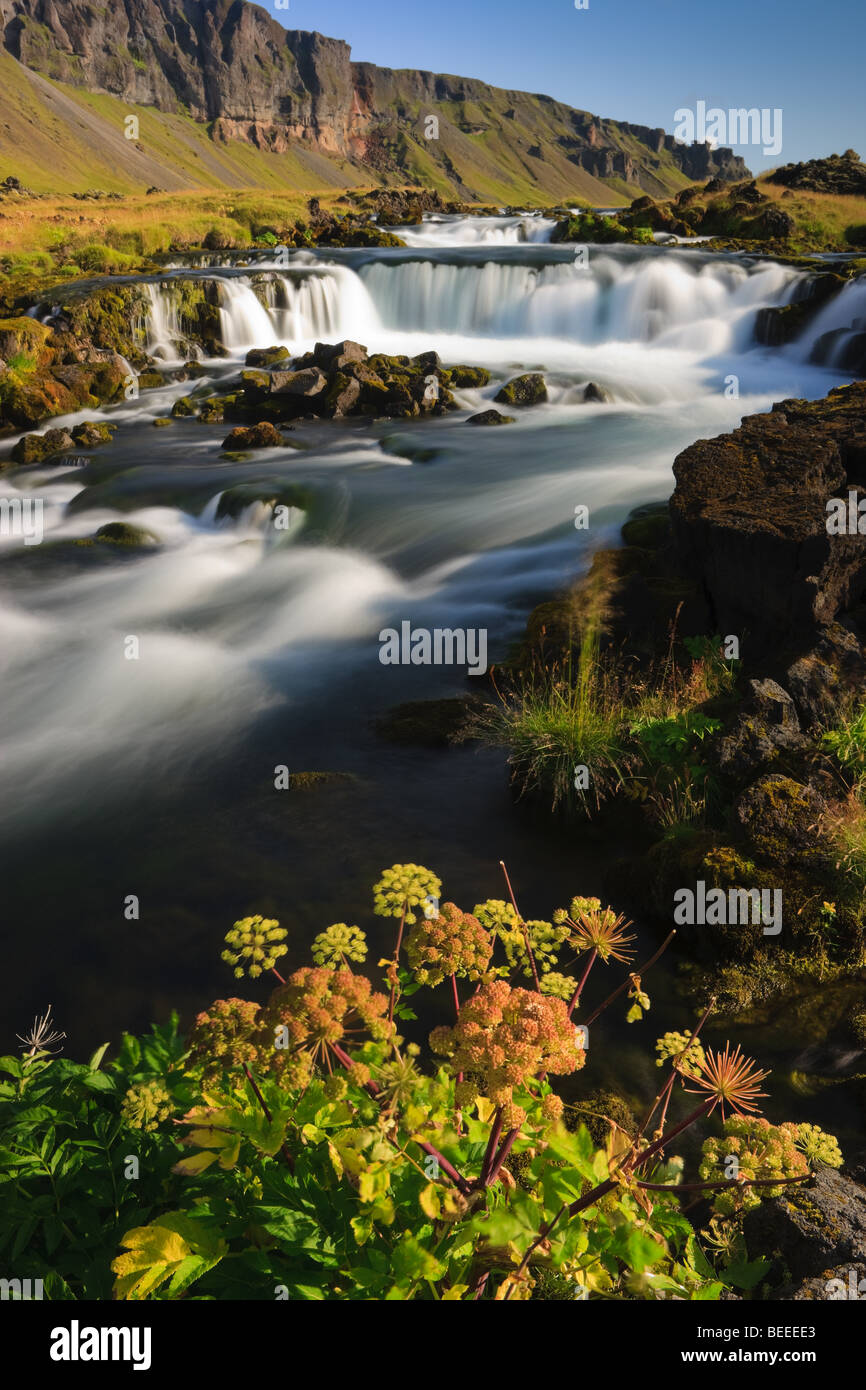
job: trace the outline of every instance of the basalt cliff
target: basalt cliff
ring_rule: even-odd
[[[293,155],[330,182],[359,182],[362,169],[379,182],[421,182],[470,198],[489,199],[535,190],[551,197],[579,196],[605,201],[643,190],[658,196],[677,190],[692,178],[743,178],[749,171],[730,150],[680,145],[665,131],[603,119],[542,95],[496,88],[473,79],[352,62],[349,44],[314,33],[284,29],[267,10],[243,0],[111,0],[98,4],[74,0],[0,0],[0,58],[10,108],[34,101],[48,105],[44,120],[37,111],[30,126],[74,122],[78,93],[104,94],[118,103],[98,110],[99,119],[122,119],[122,108],[148,108],[186,123],[185,142],[204,136],[217,147],[239,142],[265,154]],[[218,181],[204,151],[194,151],[202,166],[199,179],[174,163],[169,150],[162,154],[167,188]],[[0,108],[0,158],[14,174],[14,121]],[[153,156],[145,141],[126,152],[131,182],[154,177],[134,155]],[[95,119],[91,103],[82,130]]]

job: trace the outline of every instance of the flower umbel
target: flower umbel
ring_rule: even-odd
[[[363,964],[367,955],[366,935],[359,927],[337,922],[315,937],[312,947],[312,956],[316,964],[335,967],[353,961]]]
[[[374,910],[379,916],[401,918],[406,906],[406,923],[410,925],[415,923],[417,916],[413,909],[426,901],[428,897],[439,898],[441,893],[441,880],[433,873],[419,864],[394,864],[384,871],[381,878],[374,886]]]
[[[278,958],[286,954],[288,948],[283,944],[278,944],[286,937],[286,930],[279,927],[278,921],[255,916],[238,920],[224,937],[228,948],[222,952],[221,959],[234,967],[235,978],[242,978],[246,972],[254,979],[265,971],[273,968]]]
[[[443,904],[437,917],[418,921],[413,927],[406,942],[408,960],[418,982],[434,988],[448,976],[456,975],[476,982],[487,969],[493,949],[493,939],[474,915],[462,912],[454,903]]]
[[[711,1051],[707,1052],[699,1065],[699,1074],[693,1076],[696,1086],[714,1098],[711,1110],[720,1105],[724,1118],[726,1105],[736,1114],[759,1111],[759,1106],[755,1102],[766,1095],[758,1089],[760,1083],[770,1074],[768,1070],[759,1071],[754,1060],[743,1057],[739,1045],[732,1051],[728,1041],[723,1052]],[[693,1087],[685,1087],[686,1090],[693,1091]]]

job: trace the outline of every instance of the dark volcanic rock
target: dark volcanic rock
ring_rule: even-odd
[[[832,1169],[822,1169],[817,1173],[813,1184],[792,1189],[785,1195],[761,1201],[760,1206],[749,1211],[744,1218],[744,1233],[750,1257],[774,1256],[782,1262],[793,1280],[809,1279],[827,1272],[828,1279],[837,1267],[848,1262],[860,1265],[866,1263],[866,1189]]]
[[[717,631],[737,634],[765,650],[792,640],[801,645],[816,624],[826,624],[858,602],[866,585],[866,540],[859,534],[828,535],[827,502],[834,497],[844,498],[863,470],[863,442],[866,435],[866,385],[858,383],[833,390],[821,402],[787,401],[776,404],[768,414],[747,417],[733,433],[693,444],[676,458],[674,469],[677,485],[670,504],[676,550],[689,571],[702,581],[714,612]]]
[[[735,727],[720,741],[719,762],[722,770],[739,776],[770,763],[780,751],[798,747],[803,741],[795,705],[790,695],[773,680],[751,680],[751,698],[742,705]]]
[[[824,858],[824,847],[817,841],[816,830],[826,807],[824,800],[812,783],[801,783],[779,774],[770,774],[761,778],[743,793],[736,805],[737,818],[759,857],[777,865],[795,865],[814,864]]]
[[[514,417],[504,415],[498,411],[492,408],[485,411],[481,412],[469,417],[466,422],[474,425],[485,426],[493,426],[502,425],[515,422]]]
[[[825,159],[818,159],[796,164],[783,165],[768,176],[769,181],[789,187],[825,193],[866,196],[866,167],[855,150],[849,149],[841,156],[833,155]]]

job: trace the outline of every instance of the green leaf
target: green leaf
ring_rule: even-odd
[[[446,1265],[422,1247],[412,1234],[407,1232],[395,1247],[392,1253],[392,1267],[395,1274],[399,1277],[415,1280],[440,1279],[446,1272]]]

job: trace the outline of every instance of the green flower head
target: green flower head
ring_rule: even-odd
[[[697,1038],[688,1046],[691,1034],[669,1031],[658,1039],[655,1046],[658,1054],[656,1066],[663,1066],[666,1060],[679,1058],[679,1070],[686,1075],[693,1077],[700,1075],[700,1066],[704,1059],[704,1050]]]
[[[281,943],[286,935],[285,929],[280,928],[278,921],[255,916],[240,920],[226,933],[225,940],[229,949],[222,952],[221,958],[234,967],[235,978],[242,978],[246,972],[254,979],[265,971],[273,968],[278,958],[286,954],[288,948]]]
[[[350,926],[344,923],[336,923],[317,935],[312,946],[312,957],[316,964],[335,967],[353,961],[363,964],[367,955],[366,937],[364,932],[355,925]]]
[[[574,977],[551,971],[541,975],[539,983],[541,993],[559,998],[569,1003],[577,987],[578,982]]]
[[[433,873],[419,864],[394,864],[384,871],[381,878],[374,886],[374,909],[377,914],[386,917],[400,918],[406,907],[406,922],[411,925],[417,921],[417,914],[412,910],[425,902],[428,897],[439,898],[441,893],[441,880]]]
[[[833,1168],[842,1167],[843,1157],[837,1139],[832,1135],[827,1134],[818,1127],[810,1124],[799,1124],[797,1127],[796,1148],[804,1154],[811,1166],[823,1164]]]
[[[516,927],[518,921],[517,914],[512,904],[503,900],[495,900],[491,899],[474,907],[473,914],[482,925],[488,930],[495,933],[510,930]]]
[[[160,1122],[172,1114],[174,1107],[170,1094],[158,1080],[128,1088],[121,1106],[121,1116],[129,1127],[148,1132],[156,1130]]]

